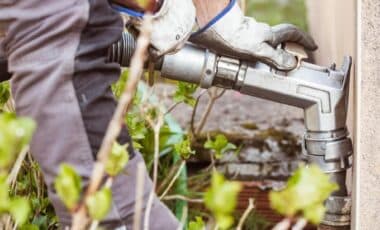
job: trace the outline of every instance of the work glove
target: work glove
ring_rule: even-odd
[[[159,57],[165,54],[179,50],[185,44],[192,32],[195,25],[196,12],[192,0],[164,0],[161,7],[153,16],[150,46],[150,53],[155,57]],[[120,5],[113,4],[114,9],[126,15],[128,20],[127,26],[133,30],[139,31],[144,14],[140,12],[129,9]]]
[[[245,17],[237,3],[236,0],[231,0],[230,4],[220,13],[205,26],[191,36],[190,41],[197,44],[214,51],[219,54],[252,61],[258,60],[270,65],[280,70],[288,71],[294,69],[298,64],[296,58],[277,45],[287,42],[292,42],[297,43],[308,50],[316,50],[317,46],[312,38],[306,33],[302,31],[295,26],[290,24],[283,24],[272,27],[264,23],[260,23],[249,17]]]

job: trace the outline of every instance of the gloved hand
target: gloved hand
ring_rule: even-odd
[[[314,41],[310,36],[293,25],[287,24],[283,24],[272,27],[266,24],[257,22],[253,18],[245,17],[237,3],[236,0],[231,0],[230,4],[220,13],[205,26],[191,36],[190,40],[194,43],[201,45],[218,53],[242,59],[251,60],[259,60],[272,66],[280,70],[293,70],[297,65],[297,61],[295,57],[280,48],[275,48],[280,44],[286,42],[294,42],[299,44],[309,50],[316,50],[317,46]]]
[[[195,16],[196,18],[195,9],[192,0],[164,0],[160,9],[153,16],[153,20],[151,40],[151,54],[157,57],[164,55],[164,54],[176,51],[182,47],[188,39],[192,32],[195,25]],[[126,14],[129,18],[128,24],[132,26],[133,28],[138,30],[142,21],[143,13],[126,8],[119,5],[113,5],[114,9]]]

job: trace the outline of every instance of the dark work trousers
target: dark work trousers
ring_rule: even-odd
[[[49,196],[52,201],[62,226],[70,225],[71,217],[55,192],[53,184],[61,163],[73,165],[83,180],[83,188],[88,184],[94,161],[109,122],[116,107],[116,102],[109,86],[118,79],[120,72],[119,64],[106,62],[107,48],[120,38],[123,27],[121,17],[112,10],[106,0],[0,0],[0,55],[5,55],[9,62],[8,67],[13,75],[11,81],[12,93],[18,115],[31,117],[36,121],[38,126],[31,143],[31,152],[41,167],[48,187]],[[131,230],[135,200],[136,168],[138,163],[143,161],[141,155],[130,147],[131,160],[126,168],[126,172],[116,177],[112,186],[113,196],[113,206],[108,216],[102,223],[108,230],[124,226]],[[151,214],[150,229],[176,230],[179,224],[172,213],[156,197]],[[146,172],[145,178],[144,195],[145,204],[152,184]],[[131,141],[125,126],[117,140],[122,144]]]

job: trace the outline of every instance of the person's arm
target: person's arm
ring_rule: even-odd
[[[198,25],[201,27],[205,26],[205,25],[225,8],[226,8],[230,1],[231,0],[193,0],[194,4],[196,8],[197,18]]]
[[[136,11],[143,12],[156,12],[161,7],[163,0],[147,0],[143,1],[133,0],[113,0],[114,3],[127,7]]]

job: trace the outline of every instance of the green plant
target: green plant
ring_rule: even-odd
[[[209,139],[205,142],[204,147],[205,148],[214,151],[216,160],[217,159],[220,159],[225,153],[231,150],[235,150],[237,147],[233,144],[229,142],[227,138],[223,135],[222,134],[218,134],[215,138],[214,140]]]
[[[205,206],[212,212],[214,217],[216,221],[217,226],[222,229],[227,229],[232,226],[234,220],[233,213],[236,207],[237,201],[237,197],[242,187],[240,183],[227,181],[225,179],[222,175],[215,171],[214,171],[212,175],[211,185],[204,194],[204,198]]]
[[[325,209],[323,203],[329,196],[333,192],[338,189],[337,185],[330,182],[329,176],[323,173],[319,167],[315,165],[309,166],[301,166],[288,181],[285,189],[281,191],[272,191],[270,194],[270,202],[272,208],[281,214],[289,218],[301,217],[316,225],[321,222],[325,212]]]

